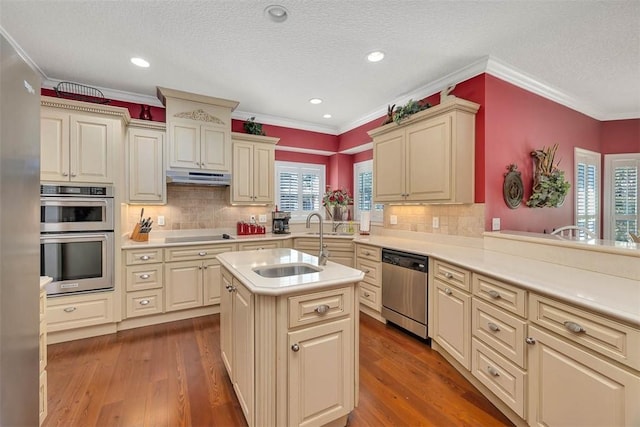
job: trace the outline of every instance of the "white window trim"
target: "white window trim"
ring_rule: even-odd
[[[614,231],[613,221],[614,217],[613,212],[613,181],[614,162],[627,160],[631,161],[635,160],[640,168],[640,153],[629,153],[625,154],[604,154],[604,202],[603,213],[604,221],[603,238],[609,240],[614,240],[613,230]],[[640,212],[640,206],[638,206],[638,212]],[[640,205],[640,197],[638,202]]]
[[[595,227],[594,233],[599,236],[601,227],[600,221],[601,213],[601,181],[601,154],[597,152],[575,147],[574,150],[574,225],[578,225],[578,197],[577,184],[576,186],[578,175],[578,164],[583,163],[587,165],[594,165],[596,168],[596,204]]]
[[[320,178],[319,187],[319,192],[320,208],[318,212],[324,217],[325,215],[324,210],[322,207],[322,198],[326,185],[326,166],[323,164],[307,163],[283,161],[275,161],[275,187],[274,196],[275,204],[278,204],[280,197],[280,176],[279,172],[282,168],[297,169],[299,173],[302,169],[313,170],[317,171]],[[301,210],[297,212],[292,212],[291,222],[301,222],[305,221],[307,216],[310,212],[303,214]]]
[[[358,186],[358,174],[362,171],[370,171],[373,173],[373,159],[359,162],[353,164],[353,174],[354,202],[353,206],[354,212],[353,219],[360,222],[360,213],[357,201],[359,197]],[[383,211],[379,211],[374,208],[371,212],[370,221],[373,223],[382,223],[384,218]],[[374,201],[373,206],[377,205]]]

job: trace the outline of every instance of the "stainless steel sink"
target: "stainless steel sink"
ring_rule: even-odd
[[[165,237],[165,243],[179,243],[187,242],[210,241],[215,241],[233,239],[227,235],[202,235],[200,236],[191,236],[169,237]]]
[[[262,267],[253,269],[254,272],[263,277],[270,278],[286,277],[314,273],[322,271],[322,268],[307,264],[291,264],[287,265],[283,265]]]

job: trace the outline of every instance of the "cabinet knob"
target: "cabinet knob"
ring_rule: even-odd
[[[498,377],[500,375],[498,371],[493,367],[492,366],[488,366],[487,368],[487,372],[491,375],[495,377]]]
[[[318,306],[313,310],[315,311],[319,314],[323,314],[329,311],[330,308],[329,305],[323,304]]]
[[[151,302],[147,299],[146,299],[139,301],[139,304],[143,306],[145,306],[149,304]]]
[[[64,177],[68,176],[68,173],[67,172],[62,172],[62,176],[66,176]]]
[[[64,311],[68,313],[70,313],[75,311],[78,309],[75,307],[68,307],[64,308]]]
[[[75,177],[78,175],[76,173],[72,172],[71,175],[71,177]]]
[[[451,289],[447,288],[444,289],[445,294],[449,295],[453,294],[452,293]]]
[[[492,322],[488,322],[488,327],[491,331],[496,332],[500,331],[500,330],[499,326]]]
[[[151,258],[147,255],[144,255],[140,257],[140,260],[145,261],[150,259]]]
[[[370,272],[370,270],[368,269],[366,269],[362,271],[366,274],[369,274]]]
[[[197,254],[200,256],[206,256],[207,254],[207,252],[206,251],[202,251]]]
[[[580,325],[574,322],[570,321],[566,321],[562,324],[566,327],[565,328],[574,333],[581,333],[586,332],[586,329],[585,329]]]
[[[369,251],[365,251],[363,252],[365,256],[366,254],[367,256],[371,254]]]
[[[444,274],[445,278],[449,279],[453,278],[453,274],[451,272],[447,272]]]
[[[491,290],[487,292],[490,297],[494,299],[499,299],[501,298],[501,294],[498,292],[494,290]]]
[[[141,274],[139,277],[142,279],[146,279],[150,278],[150,275],[145,273],[146,274]]]
[[[368,293],[364,293],[364,296],[368,298],[369,296],[370,298],[370,294]]]
[[[298,344],[296,343],[291,346],[292,351],[297,352],[301,349],[300,348]]]
[[[527,337],[525,340],[526,343],[532,345],[536,343],[536,340],[532,337]]]
[[[203,267],[202,266],[198,266],[198,269],[201,270],[202,270]]]
[[[205,265],[204,267],[203,265],[203,269],[205,269],[205,270],[209,267]]]

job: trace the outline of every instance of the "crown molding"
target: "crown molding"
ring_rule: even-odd
[[[324,156],[331,156],[338,153],[333,151],[321,150],[312,149],[295,147],[287,146],[276,145],[275,148],[278,151],[283,151],[300,153],[317,155]]]
[[[252,117],[256,117],[255,121],[259,123],[310,131],[333,135],[339,135],[338,129],[330,126],[325,126],[307,122],[290,119],[282,117],[258,113],[254,113],[236,110],[232,114],[232,119],[240,120],[244,121]]]
[[[33,61],[30,57],[20,46],[9,34],[1,25],[0,28],[0,33],[14,49],[18,54],[27,64],[31,68],[39,75],[41,82],[41,86],[47,77],[40,67]]]
[[[345,150],[339,151],[340,154],[346,154],[351,155],[359,153],[365,151],[373,149],[373,142],[369,142],[364,144],[350,148]]]
[[[90,86],[100,90],[107,99],[128,102],[136,104],[141,104],[164,108],[164,106],[157,97],[153,96],[112,89],[89,85]],[[69,80],[62,80],[45,77],[44,81],[43,79],[42,87],[55,90],[55,88],[60,82]],[[81,82],[77,82],[75,83],[85,84]]]

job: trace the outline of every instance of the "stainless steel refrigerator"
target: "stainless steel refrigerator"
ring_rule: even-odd
[[[0,26],[0,426],[37,426],[39,417],[38,404],[39,358],[38,346],[39,328],[39,220],[40,118],[40,77],[25,61],[11,43],[4,30]]]

